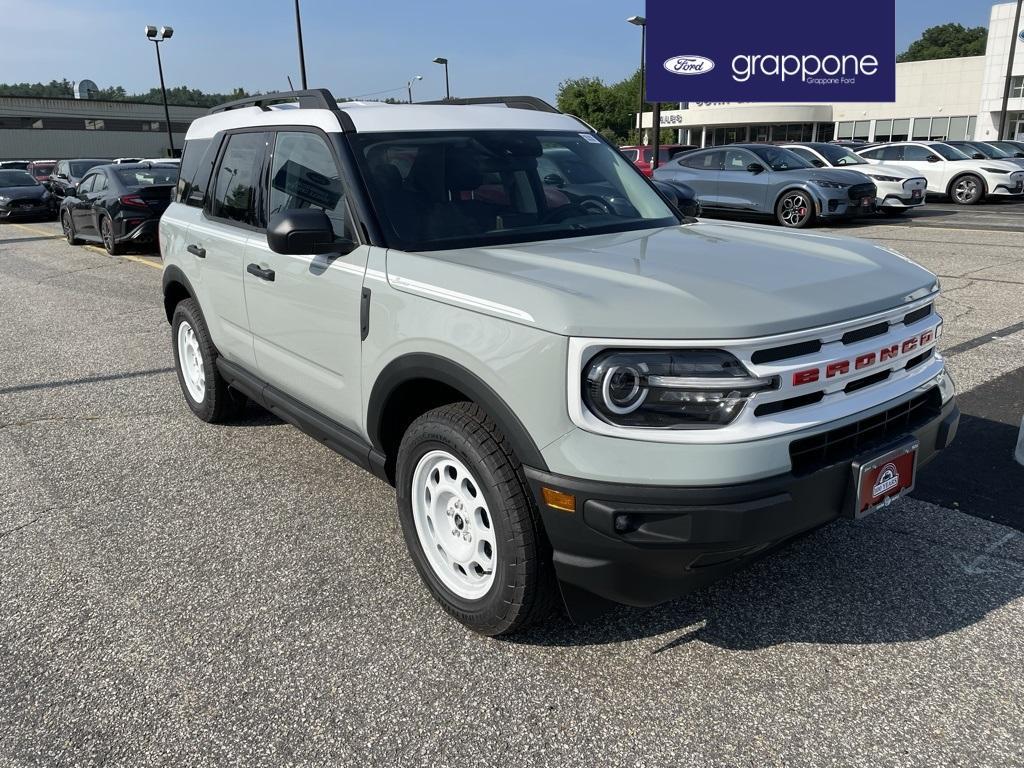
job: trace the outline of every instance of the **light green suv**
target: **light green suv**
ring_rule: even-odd
[[[959,413],[937,344],[936,277],[898,254],[862,241],[686,218],[610,144],[580,121],[529,97],[419,105],[339,104],[323,90],[254,97],[217,108],[188,130],[177,195],[160,222],[164,299],[181,389],[189,408],[205,422],[231,419],[248,398],[284,418],[396,487],[399,515],[410,554],[428,588],[448,612],[476,631],[492,635],[522,630],[561,602],[578,621],[617,603],[648,606],[679,596],[840,515],[858,517],[913,489],[919,468],[954,438]]]

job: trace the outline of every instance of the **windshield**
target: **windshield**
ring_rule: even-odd
[[[928,146],[947,160],[954,161],[967,160],[971,159],[970,157],[954,147],[943,143],[928,144]]]
[[[833,145],[824,145],[817,148],[819,153],[823,155],[832,166],[843,166],[869,164],[862,157],[856,154],[846,147]]]
[[[179,170],[175,167],[153,167],[149,168],[124,169],[116,167],[115,174],[126,187],[133,188],[156,185],[176,184]]]
[[[0,187],[34,186],[38,186],[38,183],[34,177],[26,171],[20,170],[0,170]]]
[[[588,132],[473,131],[354,134],[357,160],[393,247],[413,251],[535,241],[678,225],[679,217],[619,151]]]
[[[767,146],[758,146],[756,147],[747,147],[752,151],[774,171],[781,171],[797,169],[813,169],[815,166],[790,150],[781,147]]]
[[[982,142],[973,142],[968,145],[974,149],[983,154],[988,158],[993,159],[1001,159],[1009,157],[1007,153],[996,147]]]
[[[76,161],[70,161],[69,163],[71,175],[74,177],[82,177],[90,169],[96,166],[108,163],[110,161],[102,160],[78,160]]]
[[[49,163],[47,164],[33,164],[30,172],[37,178],[47,178],[52,173],[55,163]]]
[[[1024,143],[1015,143],[1007,141],[994,141],[989,144],[997,147],[1007,153],[1007,156],[1016,157],[1022,157],[1021,153],[1024,153]]]

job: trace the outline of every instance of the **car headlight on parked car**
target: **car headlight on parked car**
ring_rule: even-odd
[[[878,181],[887,182],[899,182],[902,180],[898,177],[872,174],[865,174],[869,177]]]
[[[982,169],[983,171],[995,174],[1008,174],[1011,172],[1003,169],[984,167]]]
[[[850,186],[849,184],[821,179],[812,179],[812,182],[821,187],[832,189],[844,189]]]
[[[722,427],[732,422],[752,395],[778,386],[777,377],[759,378],[752,376],[734,356],[721,350],[681,349],[676,350],[628,351],[613,350],[597,355],[584,369],[582,385],[584,403],[594,415],[606,422],[620,427],[663,429],[696,429]]]

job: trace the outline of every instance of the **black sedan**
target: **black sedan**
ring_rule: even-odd
[[[70,190],[60,204],[60,218],[63,230],[69,244],[76,245],[89,241],[102,243],[110,255],[118,255],[129,245],[147,245],[155,243],[159,218],[170,202],[178,175],[178,166],[141,163],[98,166],[90,169],[78,186]]]
[[[24,217],[48,218],[53,215],[56,209],[51,193],[28,172],[24,170],[16,170],[0,169],[0,220]]]
[[[58,161],[49,177],[48,186],[51,192],[58,197],[63,197],[71,189],[78,185],[89,170],[95,166],[110,163],[109,159],[74,159]]]

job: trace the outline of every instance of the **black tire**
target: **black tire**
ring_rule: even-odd
[[[72,218],[67,210],[60,212],[60,220],[64,234],[69,245],[76,246],[83,244],[82,240],[76,236]]]
[[[114,238],[112,221],[109,216],[101,215],[99,221],[101,239],[108,254],[112,256],[117,256],[124,253],[124,247],[117,243]]]
[[[178,380],[187,405],[198,418],[209,423],[223,423],[238,415],[245,405],[246,398],[230,388],[217,369],[216,360],[219,355],[213,344],[205,321],[194,299],[185,299],[176,305],[172,318],[172,346]],[[187,323],[194,333],[203,365],[204,390],[202,400],[197,400],[187,386],[179,351],[179,332],[183,323]]]
[[[812,224],[815,218],[815,211],[814,206],[807,193],[800,190],[788,190],[779,197],[775,207],[775,213],[778,223],[784,227],[797,229],[804,228]]]
[[[964,205],[976,205],[985,198],[985,186],[982,178],[974,174],[962,174],[954,179],[950,184],[948,191],[950,198],[955,204]]]
[[[403,436],[397,458],[396,476],[399,517],[408,549],[421,578],[435,598],[447,612],[470,629],[488,637],[521,631],[550,614],[558,600],[558,589],[554,573],[550,547],[520,464],[507,439],[483,410],[472,402],[459,402],[432,410],[415,420]],[[477,599],[468,600],[454,593],[442,582],[425,556],[413,519],[412,486],[416,467],[426,454],[438,450],[445,451],[463,463],[476,479],[488,506],[497,546],[494,579],[485,595]]]

